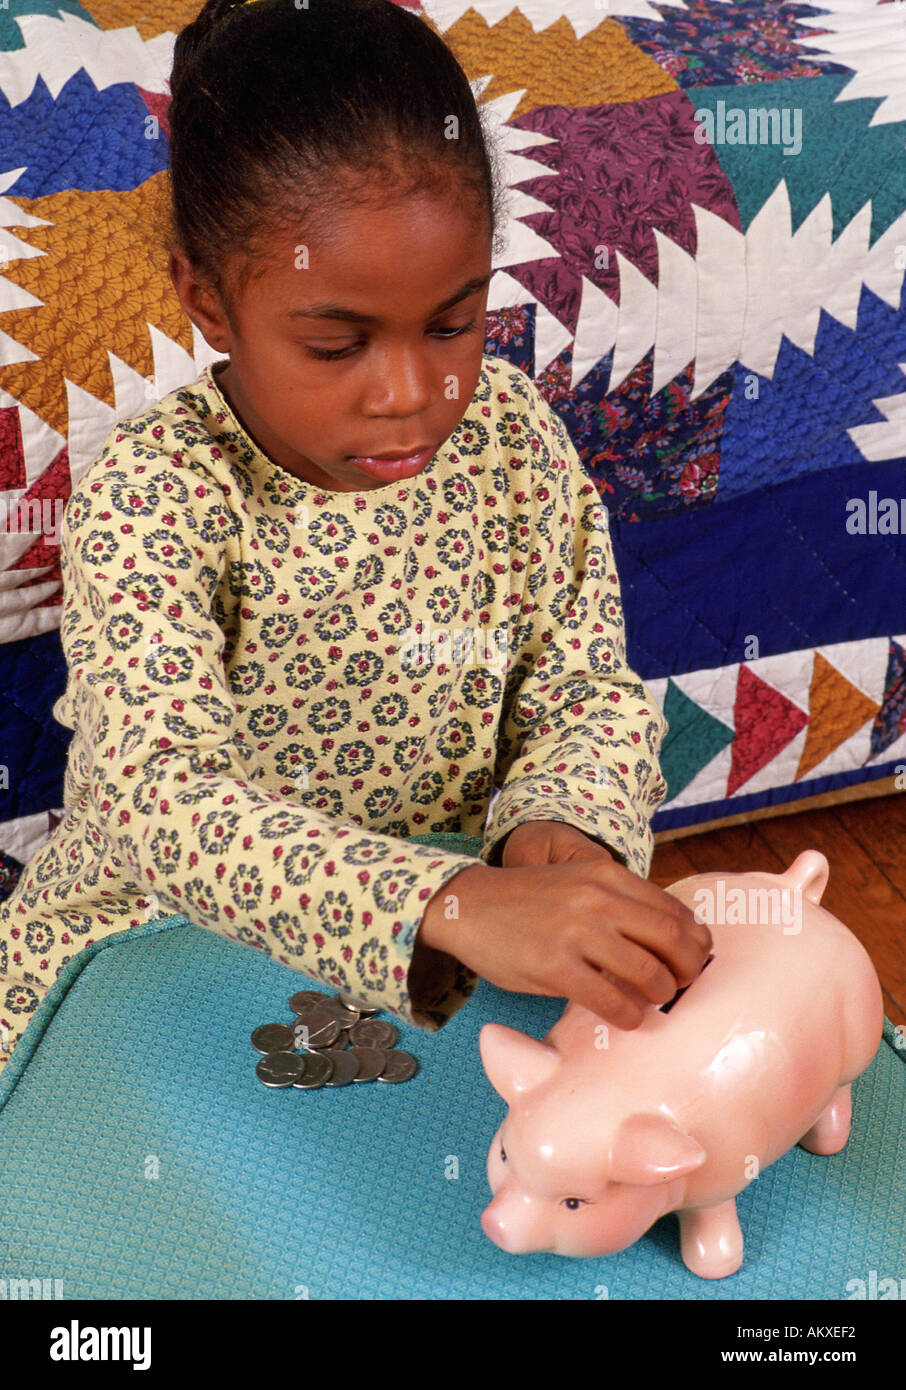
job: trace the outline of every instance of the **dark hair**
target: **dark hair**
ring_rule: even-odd
[[[463,69],[448,45],[427,21],[387,0],[306,0],[302,8],[292,0],[208,0],[198,17],[177,35],[170,85],[170,244],[179,243],[201,281],[216,288],[231,319],[233,298],[223,276],[227,259],[237,258],[236,289],[240,294],[252,271],[257,241],[279,228],[303,229],[306,240],[329,235],[331,211],[348,196],[371,204],[409,193],[466,191],[496,243],[501,219],[496,152]]]

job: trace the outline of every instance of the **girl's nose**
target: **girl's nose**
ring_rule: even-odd
[[[397,416],[401,418],[418,415],[427,409],[435,398],[434,383],[435,373],[422,350],[411,347],[388,347],[375,354],[373,369],[369,375],[368,408],[371,413]]]

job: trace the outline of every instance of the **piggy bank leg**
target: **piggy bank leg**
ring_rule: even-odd
[[[739,1269],[743,1259],[743,1238],[737,1215],[735,1198],[713,1207],[679,1211],[682,1258],[687,1267],[698,1276],[713,1279],[726,1277]]]
[[[851,1083],[839,1088],[829,1104],[815,1123],[798,1142],[802,1147],[815,1154],[828,1155],[836,1153],[843,1149],[849,1137],[851,1125],[852,1106],[851,1101]]]

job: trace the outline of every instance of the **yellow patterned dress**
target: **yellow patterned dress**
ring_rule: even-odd
[[[64,818],[27,865],[0,913],[0,1022],[7,1038],[4,1064],[61,967],[89,942],[173,912],[432,1031],[449,1019],[474,990],[474,974],[452,958],[425,998],[410,998],[406,980],[421,918],[429,899],[473,858],[405,842],[405,836],[452,830],[484,837],[483,862],[509,829],[530,819],[563,820],[602,841],[635,873],[647,878],[652,850],[650,818],[667,792],[657,760],[667,721],[626,661],[623,616],[606,511],[561,422],[526,374],[500,358],[484,357],[477,391],[455,431],[419,476],[360,494],[326,491],[277,466],[252,442],[217,385],[218,363],[141,415],[117,423],[67,503],[60,542],[64,590],[60,632],[69,675],[53,716],[73,732],[64,784]]]

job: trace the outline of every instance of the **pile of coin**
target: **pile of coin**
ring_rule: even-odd
[[[263,1055],[255,1068],[258,1079],[268,1087],[291,1087],[302,1089],[344,1086],[351,1083],[377,1080],[395,1083],[411,1079],[418,1067],[413,1055],[393,1047],[399,1035],[391,1023],[375,1018],[378,1008],[341,993],[331,996],[316,990],[302,990],[290,997],[289,1006],[295,1016],[293,1024],[269,1023],[256,1028],[251,1036],[252,1046]]]

